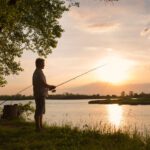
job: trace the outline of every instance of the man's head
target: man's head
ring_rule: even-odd
[[[41,58],[37,58],[35,63],[36,67],[36,68],[43,69],[44,69],[45,63],[44,64],[45,60]]]

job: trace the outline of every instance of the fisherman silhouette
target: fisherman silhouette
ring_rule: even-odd
[[[32,80],[33,86],[33,91],[36,107],[34,118],[35,120],[36,131],[40,131],[43,127],[43,114],[45,114],[45,99],[47,95],[48,97],[48,90],[56,91],[55,90],[56,86],[47,84],[45,76],[42,70],[43,68],[44,70],[45,63],[44,59],[40,58],[37,58],[35,62],[36,68],[33,74]]]

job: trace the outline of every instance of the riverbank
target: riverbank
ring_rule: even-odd
[[[92,100],[87,103],[91,104],[112,104],[127,105],[150,105],[150,98],[135,98],[137,99],[129,98],[122,98],[114,100],[109,99],[103,100]]]
[[[132,149],[141,150],[149,150],[150,148],[150,137],[148,136],[144,137],[141,135],[136,131],[132,133],[128,131],[124,132],[120,130],[113,131],[113,132],[109,130],[105,127],[99,129],[98,131],[96,128],[92,129],[86,125],[81,131],[78,127],[72,127],[68,125],[61,126],[61,127],[53,125],[54,126],[48,126],[41,132],[35,132],[34,125],[35,124],[27,122],[19,121],[0,121],[0,150],[6,150],[4,149],[10,150],[14,149],[17,150],[39,150],[37,149],[44,150],[134,150]]]

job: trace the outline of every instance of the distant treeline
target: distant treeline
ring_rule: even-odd
[[[58,94],[48,95],[47,99],[93,99],[108,98],[117,98],[117,96],[115,95],[105,95],[95,94],[91,95],[75,94],[69,93],[66,93],[62,94]],[[24,95],[16,94],[18,95],[0,95],[0,100],[31,100],[35,98],[31,95],[28,96]]]
[[[106,99],[117,98],[124,97],[139,98],[143,97],[146,98],[150,98],[150,94],[143,93],[143,92],[139,94],[130,92],[130,94],[126,95],[125,92],[122,92],[120,96],[114,95],[104,95],[96,94],[90,95],[78,94],[66,93],[62,94],[58,94],[48,95],[47,99]],[[28,96],[24,95],[16,94],[18,95],[0,95],[0,100],[31,100],[35,98],[31,95]]]
[[[0,100],[29,100],[33,99],[33,96],[31,95],[29,96],[17,94],[18,95],[0,95]]]

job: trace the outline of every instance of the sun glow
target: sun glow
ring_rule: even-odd
[[[112,56],[107,57],[102,60],[101,63],[102,65],[102,61],[104,63],[106,63],[106,65],[103,69],[99,71],[99,76],[100,80],[107,82],[114,83],[112,84],[117,84],[122,83],[129,79],[130,75],[129,77],[129,70],[131,69],[132,65],[131,61],[130,61],[126,59],[124,59],[120,56],[116,55],[112,55]]]

